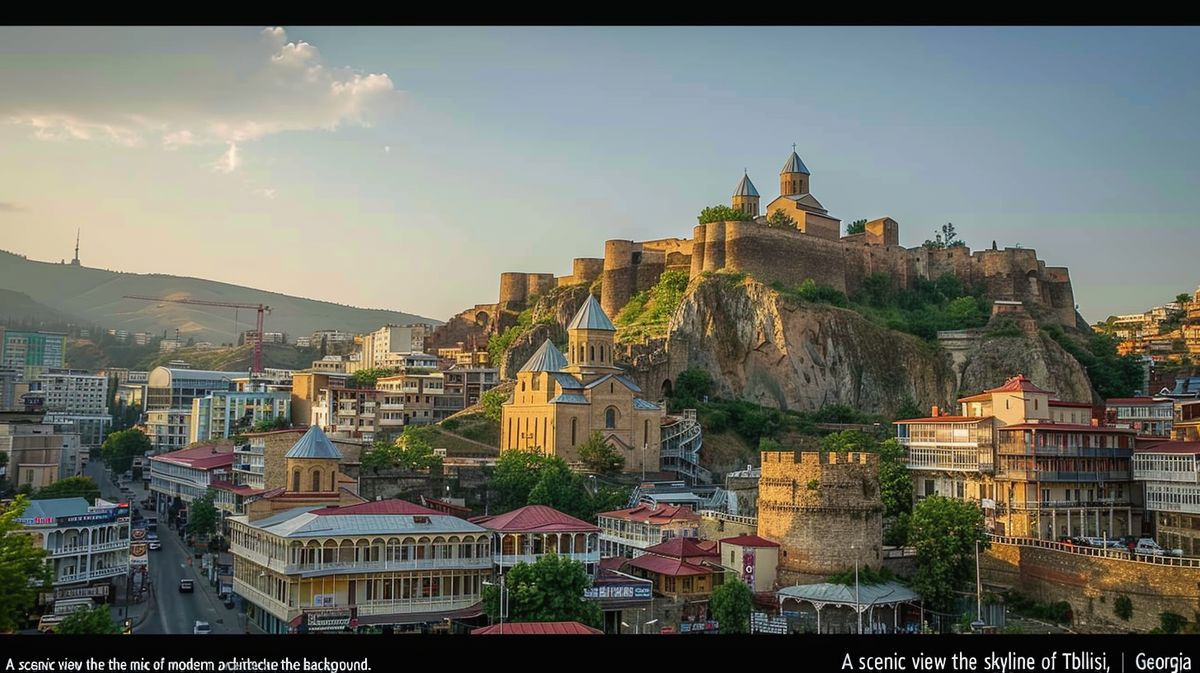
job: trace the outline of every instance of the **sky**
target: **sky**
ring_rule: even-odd
[[[1049,265],[1069,267],[1077,303],[1088,322],[1161,304],[1200,285],[1196,257],[1200,238],[1200,28],[407,28],[379,27],[0,28],[0,248],[45,261],[70,260],[78,227],[83,265],[130,272],[194,276],[358,306],[401,310],[443,320],[476,303],[496,302],[501,271],[569,273],[573,257],[602,257],[604,240],[688,237],[703,206],[726,203],[746,169],[766,202],[778,194],[778,173],[794,144],[811,173],[811,192],[842,221],[889,216],[900,223],[902,245],[917,246],[949,221],[972,248],[1022,245]]]

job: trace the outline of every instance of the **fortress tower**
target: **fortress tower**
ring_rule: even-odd
[[[759,209],[760,195],[749,178],[747,173],[743,177],[735,189],[732,199],[732,208],[748,215],[752,218],[758,217],[759,213]]]

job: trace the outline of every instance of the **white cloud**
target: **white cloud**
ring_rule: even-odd
[[[101,141],[132,147],[152,140],[170,151],[189,146],[224,145],[228,148],[213,169],[233,173],[241,163],[241,144],[287,131],[335,130],[343,125],[369,126],[374,115],[396,99],[397,92],[387,74],[369,74],[326,64],[317,48],[304,41],[289,41],[283,28],[274,27],[252,34],[240,29],[97,29],[84,33],[63,29],[40,29],[4,35],[23,42],[14,49],[29,56],[30,67],[0,69],[0,89],[15,94],[0,98],[0,121],[31,127],[34,137],[49,141]],[[100,54],[93,59],[63,60],[62,53]],[[174,49],[152,44],[167,41]]]
[[[240,164],[237,145],[236,143],[230,142],[227,150],[217,161],[212,167],[214,171],[227,174],[236,171]]]
[[[390,155],[391,150],[391,146],[389,145],[385,145],[384,148],[383,147],[385,153],[389,153]]]
[[[272,188],[261,188],[253,190],[256,195],[262,196],[270,200],[274,200],[276,196],[276,189]]]

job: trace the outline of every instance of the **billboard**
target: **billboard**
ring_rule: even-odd
[[[648,583],[624,583],[620,584],[606,584],[589,587],[584,591],[584,598],[592,600],[619,599],[630,600],[650,600],[652,596],[652,585]]]
[[[754,587],[755,575],[756,557],[754,548],[744,548],[743,552],[742,575],[743,579],[753,592]]]
[[[148,567],[148,545],[144,540],[130,543],[130,553],[129,564],[130,568]]]

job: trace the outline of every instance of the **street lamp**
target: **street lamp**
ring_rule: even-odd
[[[977,617],[971,624],[972,631],[976,631],[982,629],[986,624],[982,616],[982,597],[980,567],[980,541],[976,540],[975,545],[975,549],[977,577]]]
[[[501,572],[499,576],[499,584],[484,580],[483,584],[487,586],[498,586],[500,591],[499,610],[499,632],[502,636],[503,632],[504,617],[507,611],[507,594],[504,582],[504,576]]]
[[[858,625],[858,633],[860,636],[863,632],[861,616],[860,589],[859,578],[859,563],[857,551],[858,546],[853,544],[850,547],[851,551],[854,552],[855,566],[855,608]]]

